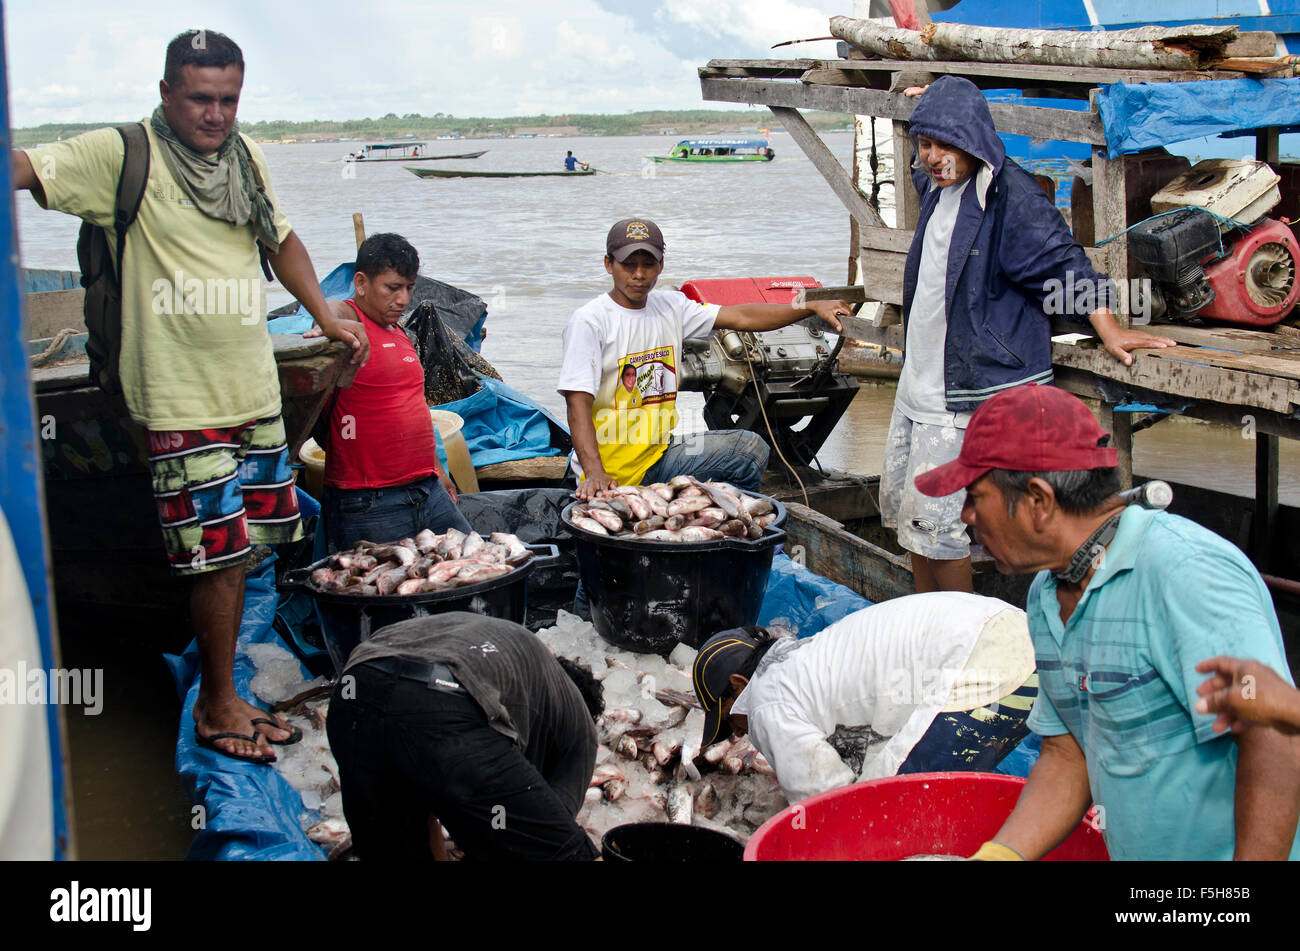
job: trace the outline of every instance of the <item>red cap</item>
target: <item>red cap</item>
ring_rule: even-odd
[[[1103,447],[1108,437],[1084,402],[1057,387],[1028,384],[998,394],[976,409],[967,427],[959,458],[916,477],[915,486],[924,495],[941,497],[965,488],[993,469],[1036,472],[1072,471],[1118,466],[1118,450]]]

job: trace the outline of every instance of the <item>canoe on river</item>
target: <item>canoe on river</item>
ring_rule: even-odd
[[[594,175],[596,170],[592,169],[584,171],[477,171],[442,169],[418,168],[407,167],[407,170],[422,178],[495,178],[552,176],[573,177]]]

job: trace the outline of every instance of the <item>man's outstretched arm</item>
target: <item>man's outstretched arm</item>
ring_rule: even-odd
[[[1041,754],[1031,772],[1014,810],[993,840],[1019,853],[1025,860],[1037,860],[1054,848],[1076,828],[1092,802],[1084,752],[1072,735],[1066,734],[1044,737]]]
[[[599,492],[615,487],[617,483],[605,472],[596,437],[593,416],[594,396],[584,391],[562,391],[566,401],[567,416],[572,443],[585,477],[576,490],[576,495],[581,499],[594,498]]]
[[[20,150],[11,150],[11,171],[14,190],[31,190],[37,193],[37,198],[44,199],[43,188],[27,153]]]
[[[348,344],[354,349],[353,363],[359,366],[368,358],[369,344],[364,329],[347,304],[341,301],[327,301],[322,292],[307,250],[295,232],[291,231],[282,242],[277,253],[267,255],[271,268],[284,287],[307,309],[326,336]]]

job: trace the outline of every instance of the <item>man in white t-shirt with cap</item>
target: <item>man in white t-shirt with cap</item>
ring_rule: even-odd
[[[853,782],[905,773],[951,771],[989,771],[1027,735],[1026,719],[1038,690],[1034,656],[1024,612],[1000,600],[967,593],[939,592],[903,597],[862,609],[808,638],[773,637],[760,627],[739,628],[714,635],[698,651],[693,670],[694,689],[706,715],[702,746],[745,733],[772,765],[785,796],[792,802]]]
[[[565,399],[574,450],[571,464],[579,479],[578,496],[585,499],[618,485],[650,484],[683,474],[729,482],[749,491],[757,491],[769,452],[762,438],[746,430],[710,431],[676,437],[678,376],[684,340],[706,340],[716,328],[758,332],[781,328],[816,313],[837,333],[842,329],[838,319],[851,313],[844,301],[809,302],[806,307],[759,303],[723,307],[694,302],[679,291],[653,289],[664,267],[664,237],[656,224],[645,218],[631,218],[616,223],[607,234],[605,268],[613,280],[613,288],[575,311],[563,331],[563,358],[557,389]],[[636,371],[636,388],[644,398],[636,407],[616,401],[617,391],[629,365]]]

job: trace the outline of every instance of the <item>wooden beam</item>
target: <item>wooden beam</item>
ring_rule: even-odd
[[[1300,380],[1300,361],[1293,351],[1279,351],[1279,356],[1261,352],[1240,353],[1203,347],[1179,346],[1149,352],[1151,358],[1166,361],[1207,365],[1248,372],[1264,376]]]
[[[1276,126],[1256,130],[1256,159],[1276,166],[1280,161],[1279,154],[1279,134]]]
[[[1133,484],[1132,461],[1132,434],[1130,413],[1114,413],[1114,404],[1102,401],[1100,407],[1100,421],[1102,428],[1111,434],[1111,446],[1117,450],[1117,465],[1121,490],[1131,489]]]
[[[1255,504],[1251,536],[1250,552],[1252,560],[1260,571],[1267,571],[1270,567],[1278,510],[1279,464],[1279,440],[1277,436],[1255,432],[1256,452]]]
[[[880,251],[864,247],[860,250],[859,263],[862,279],[862,284],[869,298],[891,304],[901,305],[906,254],[896,252]]]
[[[862,224],[885,230],[887,225],[853,183],[848,173],[797,109],[771,105],[770,110],[804,152],[853,217]]]
[[[1122,155],[1115,160],[1108,160],[1105,147],[1093,147],[1093,180],[1094,233],[1099,238],[1117,235],[1127,227],[1126,206],[1125,161]],[[1119,304],[1115,319],[1123,327],[1129,327],[1127,265],[1127,237],[1118,237],[1101,249],[1106,265],[1102,270],[1115,281],[1119,292]],[[1092,98],[1092,116],[1097,114],[1095,94]]]
[[[868,88],[824,86],[768,80],[718,78],[701,77],[702,96],[704,100],[781,106],[907,120],[916,101],[900,94]],[[1096,113],[1031,106],[990,103],[990,110],[996,127],[1000,132],[1042,139],[1055,139],[1104,146],[1105,136]]]
[[[1239,31],[1234,39],[1229,42],[1225,48],[1224,53],[1226,57],[1266,57],[1275,55],[1278,51],[1276,34],[1269,31]]]

